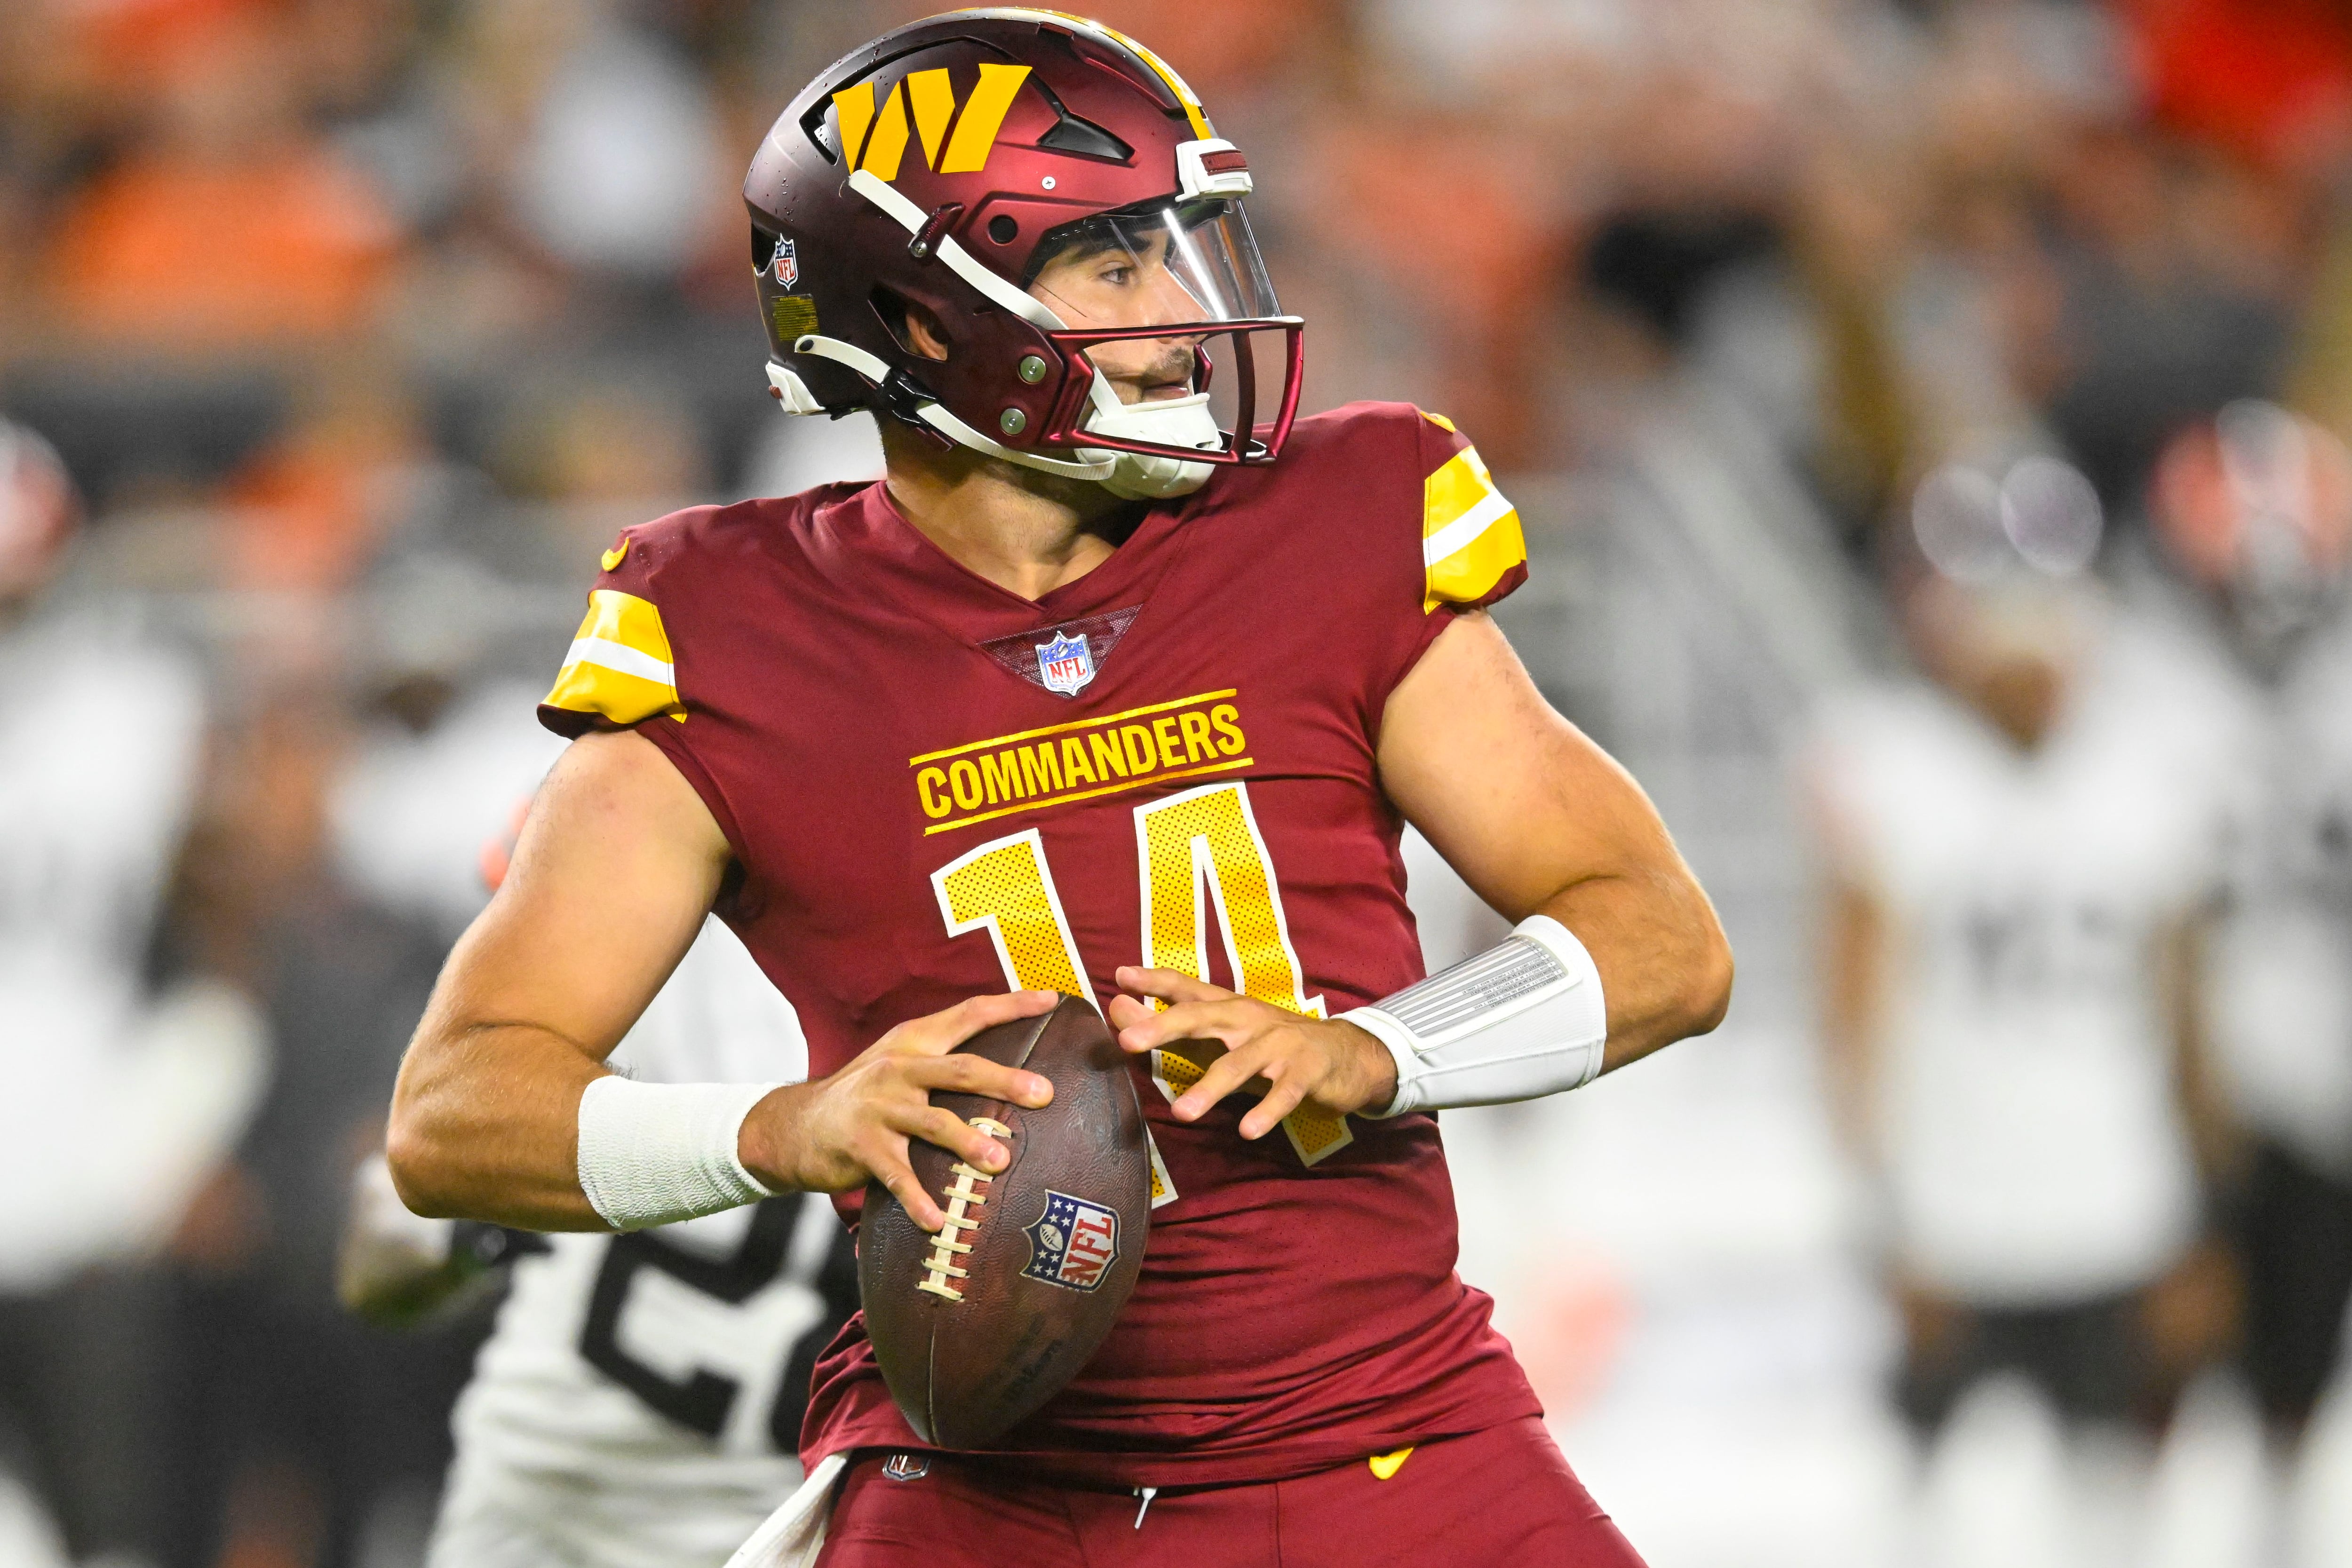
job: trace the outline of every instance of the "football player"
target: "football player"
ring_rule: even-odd
[[[434,1568],[716,1568],[801,1479],[796,1437],[816,1354],[856,1306],[856,1263],[847,1235],[821,1199],[802,1193],[627,1235],[560,1234],[544,1240],[412,1215],[398,1204],[380,1158],[362,1166],[344,1249],[341,1290],[348,1305],[382,1322],[409,1322],[478,1288],[490,1261],[514,1258],[509,1293],[454,1417],[457,1449],[427,1563]],[[712,920],[608,1061],[640,1081],[667,1083],[804,1076],[805,1050],[793,1013],[731,934]]]
[[[2076,571],[2090,549],[2012,549],[1987,481],[1979,495],[1946,472],[1922,488],[1916,552],[1898,569],[1895,599],[1927,681],[1886,681],[1832,705],[1814,757],[1832,883],[1823,1015],[1845,1129],[1884,1192],[1888,1271],[1906,1334],[1897,1401],[1933,1457],[1961,1400],[1996,1373],[2025,1379],[2064,1429],[2068,1464],[2059,1480],[2084,1561],[2137,1519],[2148,1452],[2143,1423],[2164,1417],[2188,1373],[2215,1348],[2216,1254],[2200,1247],[2199,1161],[2219,1146],[2189,978],[2192,915],[2210,887],[2210,807],[2168,655],[2116,622]]]
[[[268,1086],[269,1050],[264,1020],[239,990],[191,974],[158,989],[146,972],[200,789],[209,716],[202,670],[126,605],[59,591],[80,515],[79,499],[56,451],[34,431],[0,419],[0,680],[57,693],[57,708],[16,705],[0,721],[0,1466],[26,1453],[77,1555],[162,1553],[177,1522],[171,1490],[138,1479],[172,1467],[172,1426],[156,1416],[181,1369],[169,1364],[178,1319],[165,1271],[151,1266],[191,1211],[201,1213]]]
[[[2193,663],[2177,689],[2210,695],[2200,706],[2212,718],[2203,748],[2223,767],[2224,894],[2211,928],[2206,975],[2216,1053],[2238,1120],[2249,1130],[2235,1219],[2245,1294],[2244,1369],[2267,1425],[2281,1480],[2291,1471],[2321,1396],[2336,1376],[2352,1282],[2352,632],[2342,589],[2352,542],[2352,457],[2322,428],[2275,405],[2245,401],[2178,436],[2158,468],[2151,509],[2168,574],[2137,582],[2144,611],[2175,632]]]
[[[1567,1091],[1720,1019],[1732,968],[1715,915],[1638,786],[1541,700],[1484,611],[1525,578],[1518,517],[1464,435],[1409,405],[1360,405],[1297,423],[1301,322],[1281,313],[1243,210],[1253,175],[1175,71],[1133,40],[1057,12],[991,8],[902,26],[829,68],[775,122],[746,180],[772,392],[790,413],[880,414],[887,479],[672,516],[620,536],[541,717],[576,740],[541,794],[505,888],[457,948],[404,1066],[389,1134],[392,1174],[413,1208],[546,1229],[641,1228],[793,1191],[854,1192],[876,1177],[929,1229],[942,1218],[905,1157],[914,1137],[996,1171],[1007,1152],[928,1099],[947,1089],[1043,1104],[1044,1081],[950,1051],[981,1028],[1047,1010],[1057,991],[1097,999],[1149,1092],[1160,1198],[1141,1281],[1101,1353],[992,1455],[928,1453],[893,1406],[856,1319],[820,1364],[801,1447],[811,1479],[738,1559],[871,1564],[1278,1563],[1639,1561],[1565,1466],[1483,1297],[1454,1275],[1455,1225],[1434,1111]],[[612,1074],[603,1061],[714,907],[800,1011],[815,1077],[806,1085],[645,1083]],[[1423,979],[1397,852],[1410,821],[1516,929],[1464,965]]]

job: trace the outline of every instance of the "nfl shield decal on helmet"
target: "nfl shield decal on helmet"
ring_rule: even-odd
[[[773,273],[776,283],[782,287],[790,289],[796,284],[799,274],[794,239],[782,238],[777,243],[772,261]]]
[[[1087,637],[1083,633],[1075,637],[1058,632],[1049,643],[1035,645],[1041,675],[1045,688],[1066,696],[1076,695],[1095,678],[1096,667]]]
[[[1118,1216],[1113,1209],[1069,1195],[1048,1190],[1045,1212],[1024,1228],[1033,1254],[1024,1272],[1027,1277],[1076,1291],[1092,1291],[1100,1284],[1118,1256]]]

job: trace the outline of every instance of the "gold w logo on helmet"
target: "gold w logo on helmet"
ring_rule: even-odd
[[[889,183],[897,178],[909,140],[919,135],[926,164],[940,174],[983,171],[1017,90],[1030,72],[1030,66],[981,63],[979,81],[965,100],[960,117],[947,68],[915,70],[891,87],[877,113],[871,79],[833,94],[844,161]]]

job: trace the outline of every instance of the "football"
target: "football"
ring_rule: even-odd
[[[1010,1149],[1010,1165],[992,1177],[932,1144],[910,1143],[911,1168],[949,1217],[942,1233],[923,1232],[879,1183],[868,1184],[859,1239],[859,1278],[866,1331],[894,1399],[919,1437],[946,1448],[985,1448],[1066,1385],[1100,1346],[1138,1280],[1147,1238],[1150,1177],[1143,1115],[1128,1060],[1088,1003],[1066,997],[1054,1012],[987,1029],[958,1049],[1042,1074],[1055,1085],[1052,1102],[1038,1111],[967,1094],[935,1093],[933,1102],[987,1131]]]

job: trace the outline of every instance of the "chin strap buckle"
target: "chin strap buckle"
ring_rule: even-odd
[[[872,399],[877,410],[909,425],[931,439],[943,451],[956,444],[924,420],[922,411],[940,400],[903,367],[893,368],[875,388]]]

